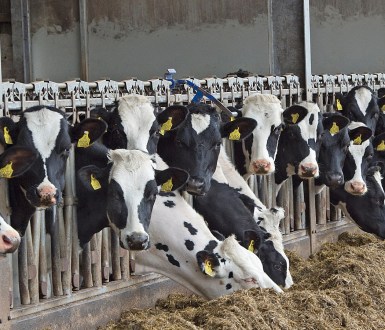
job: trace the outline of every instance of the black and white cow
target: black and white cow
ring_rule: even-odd
[[[74,127],[69,126],[63,112],[56,108],[48,106],[35,106],[23,111],[19,122],[14,123],[8,118],[0,118],[0,131],[4,132],[0,142],[7,145],[11,142],[18,146],[24,146],[36,151],[38,155],[37,159],[29,169],[22,175],[10,181],[9,187],[10,191],[10,203],[13,208],[11,219],[12,226],[24,235],[29,220],[36,209],[46,209],[62,202],[62,191],[64,187],[64,175],[67,160],[72,141],[80,139],[88,145],[94,141],[104,132],[105,126],[100,130],[93,129],[91,134],[91,127],[98,125],[100,121],[93,119],[86,120]]]
[[[378,120],[376,124],[375,134],[376,136],[384,132],[385,132],[385,99],[384,95],[385,91],[385,88],[380,88],[378,91],[378,97],[379,97],[377,102],[379,109],[379,116]]]
[[[278,148],[275,163],[276,167],[275,176],[275,182],[279,187],[290,175],[297,175],[302,179],[307,179],[319,177],[319,169],[317,161],[317,142],[322,130],[321,122],[319,119],[320,111],[316,103],[304,101],[285,110],[283,114],[285,125],[282,131],[278,144]]]
[[[363,231],[374,234],[383,239],[385,239],[385,207],[384,203],[385,197],[384,190],[381,183],[383,169],[377,166],[375,166],[368,169],[366,177],[367,193],[361,196],[353,195],[346,192],[342,186],[332,190],[330,190],[330,200],[333,205],[339,206],[347,217],[358,225]]]
[[[221,124],[221,119],[214,107],[206,104],[190,104],[188,107],[189,113],[187,118],[176,130],[168,132],[161,136],[158,145],[158,152],[162,159],[170,166],[174,166],[185,170],[190,174],[190,178],[186,188],[187,192],[194,195],[204,195],[210,188],[210,184],[211,178],[216,168],[217,161],[223,136],[232,140],[240,140],[248,136],[256,126],[256,121],[250,118],[238,118],[225,124]]]
[[[171,168],[161,171],[156,171],[156,163],[154,157],[140,150],[133,150],[118,149],[108,151],[108,157],[111,164],[103,169],[93,165],[86,166],[78,170],[78,176],[80,193],[88,197],[87,201],[92,203],[92,208],[84,202],[78,206],[78,228],[79,244],[81,248],[90,240],[93,234],[110,225],[119,236],[121,246],[126,249],[133,250],[147,249],[150,241],[148,230],[152,210],[158,190],[158,186],[163,185],[162,190],[171,191],[184,185],[188,179],[188,174],[183,170]]]
[[[135,253],[135,274],[144,274],[150,272],[160,273],[183,285],[196,294],[212,299],[225,294],[229,294],[237,290],[255,287],[272,288],[277,292],[283,292],[264,272],[261,262],[257,256],[240,245],[232,235],[223,241],[218,240],[209,230],[204,220],[184,199],[179,193],[160,193],[156,200],[149,228],[149,231],[153,245],[146,251]]]
[[[37,158],[37,154],[33,150],[23,147],[11,147],[4,152],[0,157],[0,177],[2,178],[11,179],[22,174],[29,169]],[[0,214],[0,255],[14,252],[18,247],[21,241],[20,234],[4,220],[4,219]]]
[[[345,97],[341,94],[336,94],[336,100],[335,109],[340,112],[351,121],[364,122],[374,133],[376,130],[376,126],[380,113],[379,107],[377,103],[377,98],[374,94],[371,88],[367,86],[355,86]]]

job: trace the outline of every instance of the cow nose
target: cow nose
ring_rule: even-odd
[[[351,182],[350,185],[351,190],[350,193],[357,195],[363,195],[366,191],[366,187],[365,183],[361,182]]]
[[[265,174],[270,172],[271,168],[271,164],[269,161],[262,159],[261,159],[253,162],[253,167],[255,174]]]
[[[149,238],[148,234],[135,232],[127,237],[128,245],[129,249],[132,250],[144,250],[148,248],[149,246]]]
[[[40,198],[40,201],[41,205],[47,206],[51,206],[56,204],[56,189],[53,185],[51,186],[45,186],[38,188],[38,194]]]
[[[1,235],[1,243],[0,245],[3,245],[4,247],[2,250],[7,253],[11,253],[15,251],[18,247],[20,243],[20,235],[15,231],[11,232],[6,232]]]
[[[344,179],[343,174],[337,173],[329,173],[325,175],[326,182],[325,183],[327,186],[334,187],[342,185],[344,183]]]
[[[300,173],[299,173],[301,177],[313,177],[316,175],[318,168],[319,167],[315,164],[311,163],[306,163],[301,165],[300,166]]]
[[[195,177],[191,177],[187,185],[187,191],[192,194],[197,195],[204,195],[204,190],[203,192],[204,186],[204,180],[200,178]]]

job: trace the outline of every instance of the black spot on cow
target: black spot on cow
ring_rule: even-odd
[[[205,250],[209,252],[213,252],[213,250],[217,247],[218,243],[216,241],[213,240],[209,241],[209,242],[204,249]]]
[[[312,125],[313,122],[315,117],[314,114],[311,114],[309,118],[309,125]]]
[[[273,207],[274,208],[269,209],[274,213],[277,213],[278,211],[278,209],[277,209]]]
[[[159,192],[159,196],[168,197],[174,197],[176,196],[175,193],[171,192],[167,192],[161,191]]]
[[[232,287],[232,285],[231,284],[227,284],[226,286],[226,290],[230,290]]]
[[[262,211],[262,208],[260,206],[256,205],[256,208],[260,211]]]
[[[198,231],[196,231],[198,230],[194,228],[190,223],[184,222],[184,226],[187,228],[191,235],[196,235]]]
[[[226,259],[222,258],[220,261],[224,264],[226,263]]]
[[[180,267],[180,263],[171,255],[170,254],[166,254],[167,257],[169,262],[173,265],[177,267]]]
[[[258,217],[258,221],[259,220],[261,221],[265,219],[262,217]]]
[[[228,278],[233,278],[233,272],[229,272]]]
[[[193,242],[190,240],[186,240],[185,243],[186,248],[190,251],[192,251],[194,248],[194,242]]]
[[[168,246],[166,245],[160,244],[162,243],[157,243],[156,245],[155,243],[155,247],[159,250],[162,250],[166,252],[169,250]]]
[[[173,201],[169,200],[168,199],[165,203],[164,201],[164,205],[167,207],[171,208],[175,206],[175,203]]]

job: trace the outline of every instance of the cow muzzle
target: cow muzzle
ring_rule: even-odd
[[[313,163],[305,163],[300,165],[298,169],[298,174],[301,178],[308,179],[315,177],[318,173],[318,165]]]
[[[274,171],[274,163],[273,165],[270,161],[263,159],[258,159],[260,160],[253,161],[251,165],[251,168],[254,174],[263,175],[271,173]]]
[[[12,229],[11,229],[3,231],[0,235],[0,253],[4,254],[7,253],[11,253],[13,252],[19,247],[21,239],[19,233]]]
[[[50,183],[46,184],[38,185],[37,189],[37,193],[39,197],[40,202],[39,206],[44,207],[49,207],[55,205],[57,201],[56,196],[56,194],[57,190],[55,186]]]
[[[192,177],[190,177],[190,179],[187,184],[186,188],[187,192],[193,195],[200,196],[201,196],[205,195],[207,191],[205,185],[204,180],[200,178]]]
[[[149,248],[149,238],[148,234],[144,233],[134,232],[126,237],[126,242],[122,243],[121,241],[121,246],[126,249],[131,250],[145,250]]]
[[[365,183],[364,182],[354,181],[350,181],[346,182],[344,187],[346,192],[350,193],[348,194],[356,195],[360,196],[365,194],[367,191],[367,187]]]
[[[335,188],[344,184],[344,177],[342,173],[327,173],[324,178],[324,183],[329,187]]]

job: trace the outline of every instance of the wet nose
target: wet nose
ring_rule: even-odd
[[[300,166],[300,175],[303,177],[314,177],[317,172],[318,168],[317,164],[311,163],[305,163]]]
[[[343,174],[337,173],[330,173],[325,175],[326,182],[325,182],[327,186],[329,186],[333,187],[341,185],[344,183],[344,179]]]
[[[204,193],[204,181],[202,178],[192,177],[189,181],[187,185],[187,191],[190,193],[198,195],[203,195]]]
[[[45,186],[39,187],[37,191],[40,198],[40,200],[41,204],[47,206],[51,206],[56,204],[56,188],[52,185],[48,186]]]
[[[258,174],[265,174],[271,171],[271,163],[267,160],[261,159],[253,162],[253,168],[255,173]]]
[[[350,192],[354,194],[361,195],[365,193],[366,191],[366,187],[365,183],[361,182],[351,182],[350,185]]]
[[[11,253],[15,251],[18,247],[21,239],[19,234],[15,231],[14,230],[12,231],[8,231],[4,232],[1,236],[1,244],[4,248],[3,249],[5,253]]]
[[[127,237],[128,246],[130,250],[144,250],[148,248],[149,246],[149,238],[148,234],[135,232]]]

